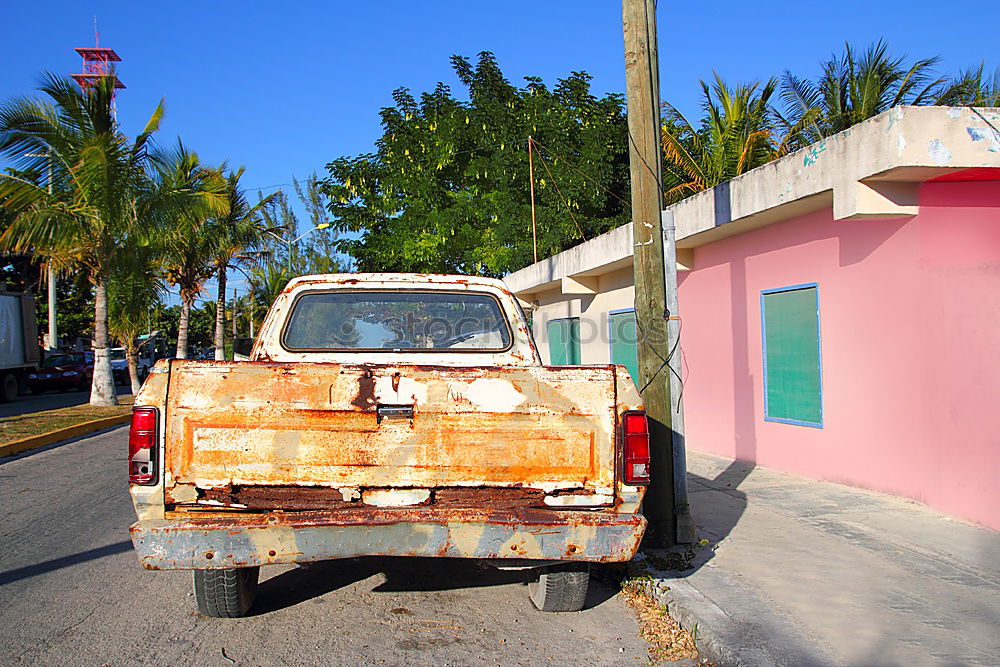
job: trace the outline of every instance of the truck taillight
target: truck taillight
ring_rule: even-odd
[[[650,450],[648,422],[645,411],[629,411],[622,414],[623,468],[623,481],[629,485],[644,485],[649,483]]]
[[[157,409],[150,407],[134,407],[132,413],[129,434],[129,483],[135,485],[153,485],[157,483],[156,467]]]

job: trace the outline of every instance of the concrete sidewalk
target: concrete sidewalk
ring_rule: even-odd
[[[709,539],[709,546],[697,549],[692,570],[660,573],[670,611],[689,630],[696,624],[702,655],[723,664],[767,665],[1000,665],[1000,533],[945,516],[916,502],[836,484],[818,482],[690,451],[688,455],[690,501],[700,537]]]

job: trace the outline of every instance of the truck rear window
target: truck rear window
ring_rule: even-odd
[[[388,350],[413,351],[501,351],[510,348],[512,335],[504,313],[497,299],[491,295],[480,293],[433,291],[339,290],[334,292],[307,292],[300,295],[294,302],[282,336],[282,345],[288,350],[346,350],[365,351]]]

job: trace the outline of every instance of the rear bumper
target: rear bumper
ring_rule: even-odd
[[[455,510],[445,513],[419,509],[396,510],[374,509],[335,513],[314,513],[307,515],[273,513],[265,516],[216,517],[138,521],[129,529],[142,566],[148,569],[217,569],[287,563],[296,563],[364,556],[406,556],[489,559],[531,559],[568,561],[618,562],[630,560],[636,552],[647,522],[641,515],[593,511],[559,511],[537,510],[514,512]]]

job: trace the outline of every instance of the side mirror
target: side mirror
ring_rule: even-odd
[[[235,338],[233,341],[233,357],[234,361],[248,361],[250,357],[250,353],[253,346],[254,340],[251,338]]]

